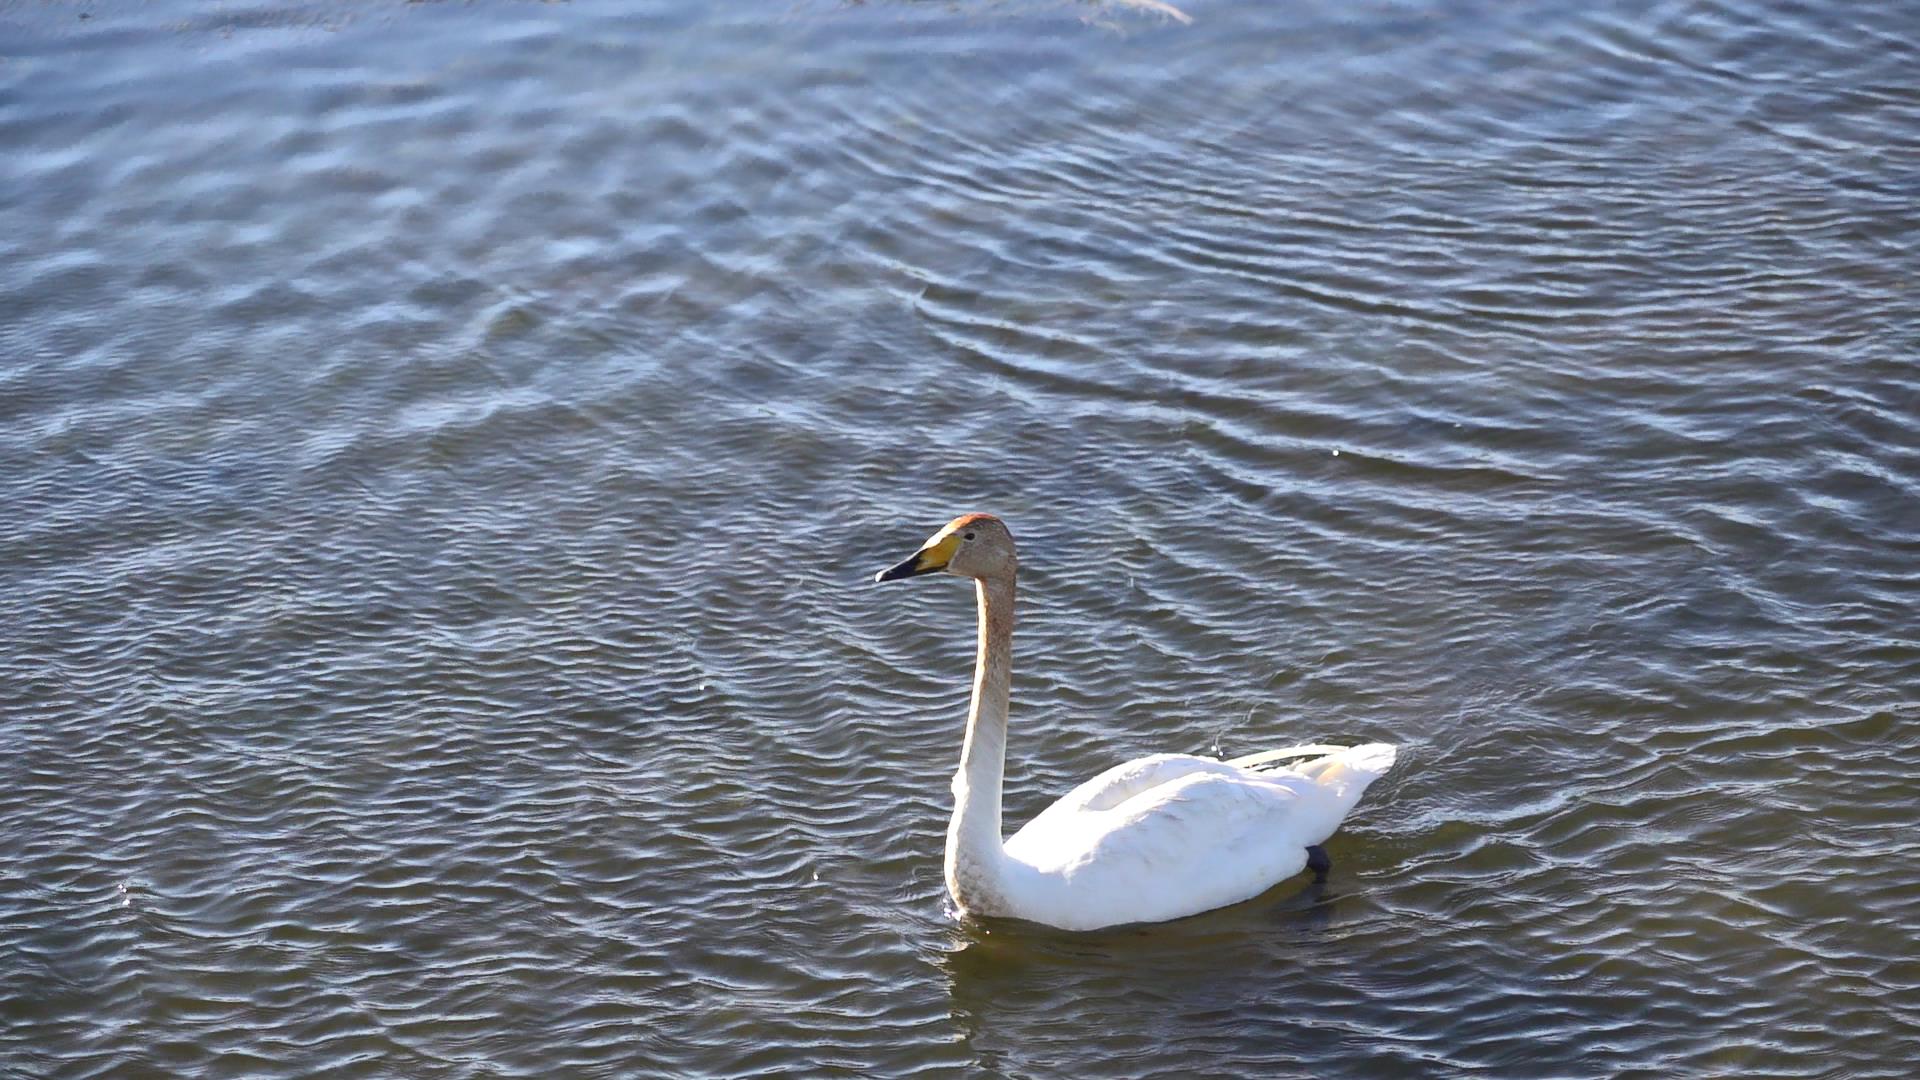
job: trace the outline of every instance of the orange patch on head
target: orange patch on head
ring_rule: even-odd
[[[981,512],[974,512],[962,515],[951,522],[947,528],[951,529],[959,528],[982,521],[989,521],[998,523],[999,519],[992,514]]]

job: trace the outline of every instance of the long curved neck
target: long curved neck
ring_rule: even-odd
[[[1006,876],[1001,817],[1002,784],[1011,680],[1011,653],[1015,592],[1014,575],[1010,572],[1002,576],[977,579],[979,626],[975,679],[960,767],[953,780],[955,807],[948,834],[945,867],[949,890],[961,908],[978,913],[997,913],[1005,908],[1001,898]]]

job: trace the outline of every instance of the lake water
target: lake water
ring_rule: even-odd
[[[1908,2],[1188,2],[1192,23],[1117,3],[677,3],[27,3],[0,10],[0,1074],[11,1077],[1109,1076],[1908,1077],[1920,1046],[1920,80],[1920,10]],[[1112,762],[1159,750],[1237,753],[1308,741],[1395,741],[1402,757],[1330,844],[1334,874],[1179,923],[1080,935],[955,919],[939,866],[972,660],[972,591],[946,579],[875,587],[870,577],[964,510],[999,512],[1022,544],[1022,602],[1007,790],[1010,825]]]

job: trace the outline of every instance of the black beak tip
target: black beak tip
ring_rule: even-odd
[[[874,579],[876,583],[897,580],[913,576],[921,572],[918,568],[919,554],[916,553],[896,565],[876,573]]]

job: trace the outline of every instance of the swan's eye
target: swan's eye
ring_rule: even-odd
[[[975,533],[970,531],[963,534],[963,539],[970,541],[975,538]]]

